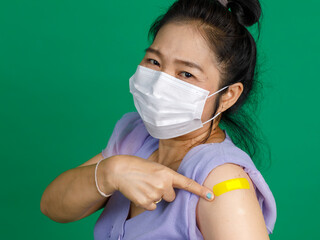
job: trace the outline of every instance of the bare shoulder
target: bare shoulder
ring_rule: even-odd
[[[232,240],[235,239],[240,240],[244,239],[248,240],[255,239],[264,240],[269,238],[261,209],[256,196],[253,184],[249,176],[240,165],[229,163],[225,163],[213,169],[208,175],[203,184],[210,189],[215,185],[223,181],[235,178],[246,178],[250,185],[250,189],[239,189],[230,191],[215,197],[214,201],[210,202],[200,198],[199,199],[196,210],[197,221],[197,225],[202,234],[205,239],[213,239],[217,240],[224,239]]]

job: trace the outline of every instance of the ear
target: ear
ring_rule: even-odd
[[[218,111],[218,112],[222,112],[225,111],[236,103],[243,91],[243,84],[239,82],[238,82],[234,84],[233,84],[228,87],[226,92],[221,96],[220,101],[220,105]]]

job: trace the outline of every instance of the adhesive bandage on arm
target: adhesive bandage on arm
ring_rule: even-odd
[[[213,187],[213,192],[215,196],[218,196],[222,194],[233,190],[240,189],[250,189],[250,186],[248,180],[245,178],[234,178],[236,179],[231,179],[221,182],[217,184]]]

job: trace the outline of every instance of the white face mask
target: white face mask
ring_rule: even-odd
[[[209,122],[218,116],[221,112],[217,113],[214,117],[203,123],[201,120],[202,113],[207,99],[228,87],[228,86],[225,87],[208,96],[210,92],[197,86],[176,78],[164,72],[155,70],[139,65],[138,66],[136,71],[129,81],[130,91],[133,96],[135,106],[144,123],[147,130],[152,137],[160,139],[168,139],[184,135],[202,127],[205,123]]]

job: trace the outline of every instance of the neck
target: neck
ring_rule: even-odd
[[[184,157],[191,148],[196,146],[202,143],[202,142],[207,136],[210,127],[209,123],[206,129],[201,129],[197,130],[192,133],[180,137],[169,139],[159,139],[159,147],[152,155],[152,159],[156,162],[171,168],[176,171],[179,167],[180,163]],[[225,137],[223,130],[218,126],[213,125],[212,130],[210,136],[206,142],[207,143],[222,142]]]

